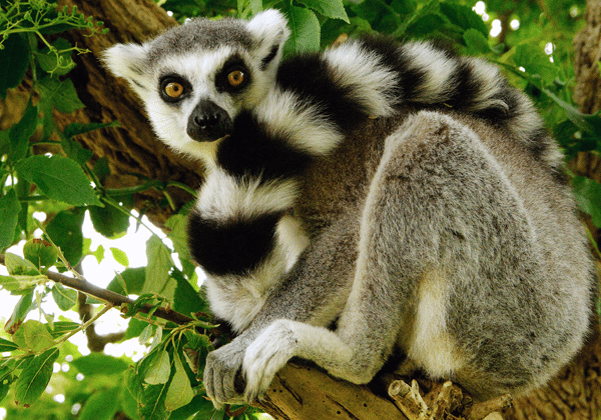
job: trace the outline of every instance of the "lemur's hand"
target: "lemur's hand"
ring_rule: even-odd
[[[237,389],[235,382],[237,374],[241,371],[243,361],[246,348],[246,343],[235,340],[230,343],[208,354],[205,368],[203,381],[207,394],[212,401],[216,408],[220,409],[225,403],[234,404],[245,404],[242,394],[244,389]]]
[[[278,371],[285,366],[288,361],[294,356],[297,349],[298,341],[294,334],[291,322],[286,320],[278,320],[272,324],[256,339],[252,343],[246,350],[243,361],[243,372],[246,383],[246,387],[244,393],[245,400],[251,403],[262,396],[268,388]]]

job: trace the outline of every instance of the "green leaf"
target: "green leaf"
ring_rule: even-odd
[[[18,345],[10,341],[0,338],[0,352],[9,352],[18,349]]]
[[[15,307],[11,316],[6,323],[4,328],[7,333],[12,334],[16,332],[23,322],[28,313],[32,310],[35,306],[33,299],[33,290],[31,292],[21,298]]]
[[[445,22],[442,17],[437,14],[428,14],[420,17],[416,20],[408,27],[406,31],[410,36],[421,37],[426,36],[430,34],[435,30],[443,26]]]
[[[77,417],[78,420],[109,420],[113,418],[119,407],[119,395],[120,387],[115,387],[107,390],[102,390],[95,392],[86,400]]]
[[[35,52],[36,59],[42,70],[53,74],[54,77],[62,76],[68,73],[75,65],[71,58],[72,51],[64,51],[70,49],[71,47],[70,43],[61,37],[52,43],[52,45],[57,51],[61,51],[58,55],[47,47]]]
[[[9,382],[5,383],[4,381],[0,381],[0,402],[4,401],[3,400],[7,395],[10,388],[11,383]]]
[[[340,19],[346,22],[346,23],[350,23],[349,19],[345,10],[342,0],[298,0],[298,2],[313,10],[318,13],[326,17],[336,19]]]
[[[18,173],[27,180],[37,185],[41,191],[53,199],[77,206],[88,205],[103,205],[96,196],[94,190],[85,174],[79,165],[72,160],[61,156],[39,156],[32,156],[20,162],[17,166]]]
[[[114,259],[120,264],[126,267],[129,266],[129,261],[127,256],[125,252],[117,248],[111,247],[110,250]]]
[[[84,148],[81,144],[75,141],[70,140],[60,135],[60,140],[63,150],[67,156],[76,162],[80,165],[87,163],[93,155],[92,151]]]
[[[194,396],[194,391],[193,391],[188,377],[183,366],[180,358],[177,352],[174,352],[174,362],[175,372],[171,381],[166,395],[165,404],[165,410],[172,411],[182,407],[190,403]]]
[[[20,257],[20,256],[10,253],[5,253],[5,265],[10,275],[14,276],[18,276],[22,275],[27,276],[35,276],[40,274],[37,268],[33,263]]]
[[[106,157],[102,157],[97,160],[94,164],[93,172],[97,177],[100,181],[102,183],[106,177],[110,174],[110,169],[108,164],[108,160]]]
[[[33,352],[40,352],[54,345],[54,341],[47,329],[45,325],[38,321],[34,320],[27,320],[13,335],[13,340],[20,348],[29,350]]]
[[[488,29],[481,16],[480,16],[473,10],[471,6],[465,6],[465,5],[442,2],[439,5],[441,11],[449,20],[453,24],[467,31],[471,29],[476,30],[486,38],[488,37]]]
[[[23,248],[24,257],[35,265],[38,269],[42,267],[50,267],[54,265],[58,257],[58,250],[48,242],[41,239],[33,238],[26,242]]]
[[[107,287],[108,290],[124,295],[129,294],[133,294],[138,295],[142,294],[142,290],[146,277],[146,267],[139,267],[135,268],[128,268],[119,274],[125,283],[127,290],[127,294],[126,292],[117,277],[117,276],[111,281]]]
[[[220,420],[227,418],[224,411],[215,409],[212,402],[203,394],[194,397],[191,403],[171,413],[169,420],[188,420],[191,416],[195,414],[195,419],[210,420]]]
[[[0,52],[0,63],[6,63],[0,67],[0,98],[5,99],[7,89],[15,87],[19,85],[24,76],[26,71],[29,66],[29,50],[27,41],[19,34],[13,34],[6,39],[3,44],[4,48]],[[5,64],[10,62],[10,66]]]
[[[549,57],[544,52],[541,48],[534,44],[525,43],[517,46],[515,48],[513,59],[517,66],[523,67],[530,75],[534,75],[538,74],[542,79],[544,81],[548,83],[553,81],[557,77],[558,69],[556,65],[550,61]]]
[[[10,129],[3,129],[5,130],[0,130],[0,156],[10,154],[11,147],[10,138]]]
[[[104,128],[113,127],[119,127],[120,125],[118,121],[115,121],[110,123],[86,123],[88,124],[80,123],[72,123],[66,126],[64,130],[64,135],[69,139],[77,135],[84,134],[96,130]]]
[[[128,419],[135,420],[140,420],[140,417],[138,413],[138,403],[136,399],[132,395],[126,386],[121,386],[119,395],[120,405],[123,412],[124,412]]]
[[[401,18],[397,12],[390,6],[382,0],[366,0],[364,1],[352,6],[352,10],[356,13],[358,17],[363,19],[369,23],[376,30],[384,33],[389,32],[394,28],[398,28],[401,22]]]
[[[165,384],[169,380],[171,368],[169,353],[164,350],[160,350],[147,356],[151,358],[144,372],[144,382],[152,385]]]
[[[53,298],[57,305],[62,311],[66,311],[72,309],[77,303],[77,291],[67,288],[56,282],[52,289],[52,294]]]
[[[59,355],[59,348],[54,348],[48,350],[42,354],[32,358],[22,372],[16,382],[14,390],[14,396],[17,403],[24,407],[30,407],[42,394],[49,382],[53,372],[53,365]]]
[[[91,353],[90,355],[74,359],[71,363],[79,372],[86,376],[99,374],[102,375],[110,375],[119,374],[128,369],[128,363],[124,360],[100,353]]]
[[[413,0],[394,0],[390,3],[390,7],[397,13],[403,15],[407,14],[412,13],[416,10],[417,6],[416,2]]]
[[[55,244],[60,248],[68,262],[73,266],[77,265],[83,256],[83,239],[82,228],[85,212],[83,208],[77,208],[79,209],[67,210],[58,213],[49,223],[46,228],[46,232]]]
[[[194,330],[184,330],[184,334],[188,342],[187,345],[192,349],[196,350],[207,347],[211,346],[211,341],[209,337],[205,334],[200,334]]]
[[[9,134],[11,149],[10,157],[13,162],[17,162],[24,158],[27,154],[30,138],[34,133],[37,127],[38,119],[38,108],[29,104],[21,120],[11,127]]]
[[[180,257],[189,258],[190,256],[188,245],[187,224],[187,216],[180,214],[175,214],[168,219],[165,223],[165,227],[169,228],[170,230],[167,236],[172,240],[175,250],[179,255]]]
[[[38,111],[41,116],[42,130],[42,138],[47,139],[53,135],[57,128],[54,118],[53,109],[53,104],[49,101],[41,99],[38,103]]]
[[[178,255],[184,272],[189,277],[193,276],[196,267],[191,258],[188,247],[187,222],[187,217],[182,214],[177,214],[172,216],[166,221],[165,226],[170,229],[167,235],[172,240],[174,248]]]
[[[208,308],[207,304],[200,298],[198,291],[195,290],[186,278],[177,270],[172,270],[172,276],[177,282],[173,303],[173,309],[176,311],[186,315],[197,312],[207,312]]]
[[[136,401],[140,402],[142,401],[144,388],[142,381],[139,375],[137,375],[134,367],[129,367],[125,374],[125,386],[131,395]]]
[[[138,337],[138,342],[142,345],[143,345],[153,336],[155,328],[152,324],[147,324],[140,333]]]
[[[464,40],[468,49],[468,54],[482,54],[487,53],[491,51],[488,41],[487,37],[485,36],[479,31],[475,29],[467,29],[463,35]]]
[[[10,189],[4,196],[0,197],[0,219],[3,223],[0,223],[0,250],[9,246],[12,244],[17,226],[19,214],[21,210],[21,205],[17,197],[17,195],[14,189]]]
[[[143,393],[142,401],[142,405],[139,411],[141,417],[145,420],[168,420],[170,413],[165,408],[165,400],[168,387],[167,383],[164,384],[147,386]]]
[[[91,220],[96,231],[108,238],[113,238],[126,232],[129,227],[130,220],[128,215],[108,204],[104,207],[90,207],[89,209]]]
[[[76,322],[64,321],[55,322],[49,331],[52,337],[55,339],[59,337],[80,327],[82,325]]]
[[[124,342],[125,341],[132,338],[139,337],[140,335],[149,325],[147,322],[139,320],[135,318],[130,318],[129,322],[128,327],[123,338]]]
[[[320,44],[320,35],[321,27],[317,18],[311,10],[292,6],[289,10],[288,16],[289,26],[292,32],[290,37],[286,43],[285,48],[287,51],[297,53],[311,51],[318,51]]]
[[[157,293],[161,294],[166,288],[171,279],[169,273],[170,269],[174,266],[169,250],[158,237],[152,236],[147,242],[147,247],[146,251],[148,263],[146,271],[146,279],[141,293]]]
[[[572,185],[576,200],[581,209],[592,217],[593,224],[597,227],[601,227],[601,184],[589,178],[583,177],[575,177],[572,181]]]
[[[397,19],[392,20],[389,25],[393,23],[392,35],[395,37],[399,37],[403,36],[408,29],[422,18],[426,16],[431,15],[437,13],[440,2],[440,0],[430,0],[428,3],[424,4],[418,9],[414,12],[405,17],[402,22],[397,23]],[[380,7],[389,7],[384,4],[384,5]],[[396,15],[396,13],[392,13],[392,16]]]
[[[78,109],[79,109],[85,106],[78,98],[75,88],[71,79],[66,79],[62,81],[51,77],[45,77],[39,81],[38,86],[40,92],[41,100],[51,104],[54,108],[63,113],[71,113]]]
[[[24,295],[29,293],[35,289],[37,281],[32,280],[28,280],[21,277],[17,279],[13,277],[7,276],[0,276],[0,287],[8,291],[13,295]]]

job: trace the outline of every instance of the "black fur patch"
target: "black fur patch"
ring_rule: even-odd
[[[254,219],[222,222],[204,219],[199,213],[195,212],[189,217],[188,228],[189,247],[193,258],[204,270],[214,275],[243,274],[256,268],[268,255],[275,245],[275,236],[276,225],[280,217],[280,214],[264,214]]]
[[[261,70],[265,70],[269,64],[277,54],[279,50],[279,45],[273,45],[268,55],[262,59],[261,64]]]
[[[248,67],[239,55],[235,54],[228,59],[223,66],[217,73],[215,79],[215,83],[216,87],[219,92],[228,92],[232,94],[239,94],[251,83],[252,76]],[[244,73],[244,82],[238,86],[231,86],[228,80],[228,74],[234,70],[238,70]]]
[[[247,175],[261,178],[265,180],[294,177],[302,174],[312,161],[311,156],[299,150],[293,148],[285,139],[272,137],[268,135],[250,112],[244,111],[235,119],[233,133],[222,142],[217,153],[218,164],[231,174],[239,177]]]
[[[496,127],[501,127],[509,121],[512,118],[516,117],[516,111],[518,106],[519,100],[514,90],[510,87],[505,79],[502,79],[502,84],[499,93],[494,96],[494,98],[502,100],[508,107],[508,109],[497,107],[491,107],[474,112],[473,115],[486,120]]]
[[[320,114],[325,115],[344,131],[349,132],[368,116],[367,109],[351,96],[352,88],[346,88],[339,86],[332,80],[331,73],[324,59],[316,54],[304,54],[290,58],[285,61],[278,70],[277,81],[284,90],[295,92],[307,102],[320,108]]]
[[[474,103],[474,99],[477,94],[483,87],[482,82],[474,77],[471,67],[467,61],[463,61],[458,63],[459,64],[451,77],[449,84],[456,86],[446,103],[456,110],[462,110],[469,109]]]

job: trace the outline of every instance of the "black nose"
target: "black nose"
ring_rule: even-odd
[[[201,100],[194,109],[189,117],[187,125],[187,134],[193,139],[197,141],[214,141],[223,137],[231,132],[233,127],[232,121],[229,115],[225,110],[209,100]]]

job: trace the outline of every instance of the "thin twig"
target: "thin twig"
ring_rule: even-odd
[[[49,271],[45,274],[49,279],[62,284],[65,286],[110,303],[117,307],[123,304],[133,304],[136,302],[128,297],[97,286],[89,282],[83,278],[79,279],[65,276],[55,272]],[[180,325],[193,321],[193,319],[183,314],[170,310],[159,307],[153,313],[153,315]],[[141,306],[140,311],[144,313],[148,313],[155,309],[152,305],[148,305]],[[5,255],[0,253],[0,264],[5,265]]]

